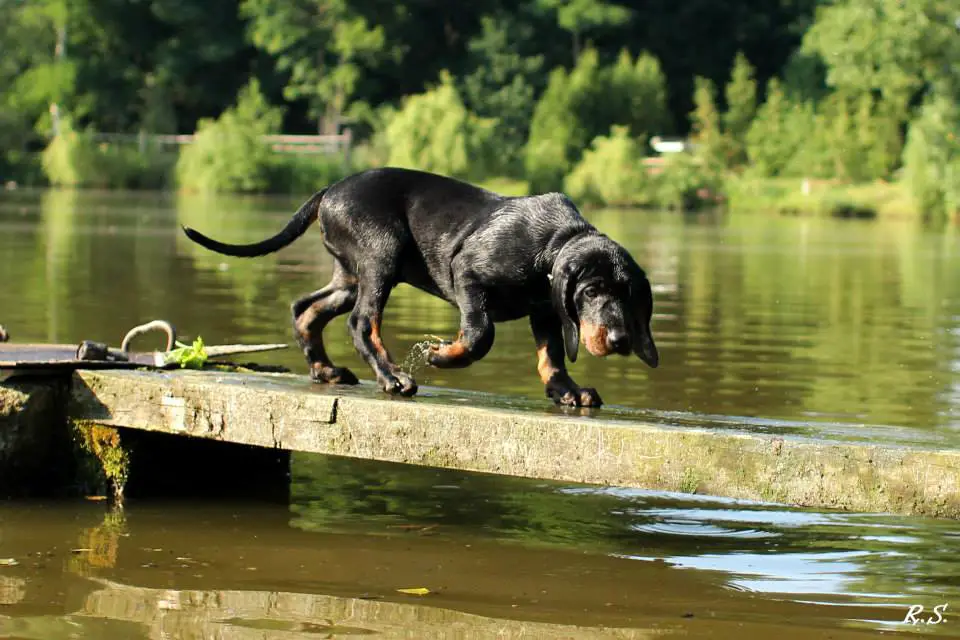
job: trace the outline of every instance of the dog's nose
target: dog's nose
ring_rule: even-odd
[[[611,351],[622,354],[628,353],[630,345],[628,336],[625,332],[619,331],[612,331],[608,333],[607,338],[609,345]]]

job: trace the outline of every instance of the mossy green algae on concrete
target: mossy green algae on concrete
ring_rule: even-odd
[[[111,485],[116,496],[121,495],[128,471],[128,454],[120,445],[118,430],[89,421],[67,419],[70,376],[52,375],[48,377],[15,378],[0,383],[0,494],[13,496],[103,493]]]
[[[98,477],[96,493],[104,493],[109,490],[115,500],[122,501],[125,487],[130,471],[130,454],[121,442],[120,433],[116,428],[102,425],[94,421],[74,419],[72,424],[82,468],[87,472],[83,475],[88,478]]]

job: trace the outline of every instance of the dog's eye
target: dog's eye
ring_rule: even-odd
[[[593,286],[590,286],[585,289],[583,293],[586,298],[595,298],[599,293],[597,288]]]

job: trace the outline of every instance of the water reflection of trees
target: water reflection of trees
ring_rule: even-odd
[[[319,637],[445,637],[455,629],[456,637],[468,640],[476,638],[545,637],[612,638],[639,640],[653,638],[656,634],[645,629],[606,629],[493,618],[441,608],[412,604],[365,600],[307,593],[249,590],[181,590],[144,588],[98,579],[100,588],[88,596],[81,609],[73,615],[76,621],[99,620],[138,625],[141,631],[135,637],[197,639],[227,637],[239,640],[306,640]]]
[[[506,576],[533,567],[562,576],[567,568],[594,586],[636,575],[647,576],[615,586],[641,595],[655,576],[671,584],[661,595],[672,602],[681,593],[726,617],[754,615],[758,600],[735,598],[730,590],[701,590],[695,585],[769,576],[789,584],[798,558],[827,586],[836,585],[858,602],[954,601],[960,593],[958,562],[953,553],[960,535],[957,523],[872,515],[826,514],[702,498],[670,496],[303,455],[293,460],[292,523],[294,529],[402,537],[379,544],[358,541],[356,550],[377,549],[388,557],[432,550],[407,564],[407,573],[442,558],[445,563],[471,543],[492,538],[522,546],[550,546],[587,552],[543,554],[521,569],[522,557],[504,551],[471,569]],[[4,519],[9,553],[22,557],[50,547],[53,541],[68,554],[63,576],[37,579],[22,566],[24,582],[0,582],[0,591],[10,605],[0,619],[0,633],[20,638],[65,638],[81,631],[93,637],[210,637],[228,629],[232,637],[297,637],[301,634],[365,629],[425,637],[445,624],[459,625],[466,637],[487,637],[491,629],[586,636],[606,631],[532,622],[515,622],[442,609],[439,601],[390,602],[390,580],[373,581],[377,592],[388,597],[374,601],[343,597],[366,583],[343,582],[356,573],[350,557],[341,562],[339,572],[323,574],[324,560],[339,552],[333,537],[289,531],[284,511],[250,511],[238,520],[232,507],[208,510],[200,506],[140,504],[125,512],[83,510],[51,526],[50,516],[30,511]],[[712,556],[728,557],[729,573],[712,578],[669,569],[658,563],[630,569],[597,560],[595,553],[667,561]],[[661,605],[653,595],[650,607],[640,603],[628,614],[638,627]],[[361,552],[355,562],[381,568],[379,557]],[[844,594],[814,593],[818,601],[846,600]],[[317,571],[306,581],[296,569],[306,563]],[[603,599],[591,593],[582,598],[603,610]],[[473,544],[482,557],[493,545]],[[257,564],[262,571],[249,574],[247,564]],[[409,536],[435,536],[415,543]],[[413,528],[390,528],[398,524],[418,525]]]
[[[956,230],[932,230],[906,223],[710,214],[693,216],[622,211],[596,211],[587,214],[600,228],[628,247],[651,274],[657,293],[654,329],[663,351],[663,367],[651,372],[633,359],[581,357],[571,368],[576,379],[599,387],[606,402],[669,411],[780,418],[806,422],[822,420],[903,424],[925,428],[955,424],[948,392],[959,374],[950,368],[960,284],[956,277],[959,239]],[[241,198],[50,191],[28,195],[3,195],[0,223],[13,231],[0,235],[3,321],[19,339],[76,342],[86,339],[117,341],[128,328],[152,317],[166,317],[188,336],[199,333],[209,342],[290,340],[289,301],[326,283],[331,265],[319,233],[311,232],[281,253],[254,260],[225,258],[193,245],[179,233],[178,222],[230,241],[253,241],[275,233],[301,202],[298,198]],[[486,359],[463,371],[420,370],[420,382],[543,397],[526,319],[497,326],[497,344]],[[456,335],[458,313],[445,303],[402,285],[394,293],[385,315],[386,342],[400,361],[425,334]],[[366,374],[341,321],[335,321],[326,332],[333,358]],[[301,355],[292,350],[262,359],[302,371]]]
[[[637,388],[638,402],[650,406],[671,405],[715,412],[792,418],[821,414],[841,414],[840,420],[904,424],[925,427],[943,424],[935,394],[953,378],[942,358],[942,328],[957,321],[944,312],[943,302],[960,298],[960,284],[951,274],[957,270],[956,240],[913,224],[879,224],[823,219],[726,215],[699,223],[666,227],[677,236],[669,241],[680,269],[677,295],[662,295],[657,304],[670,315],[655,327],[668,339],[664,363],[677,362],[672,373],[658,371]],[[638,235],[648,227],[639,225],[633,234]]]
[[[528,619],[505,604],[508,615],[502,619],[480,599],[466,607],[470,612],[445,607],[465,604],[455,600],[442,603],[397,595],[393,589],[378,588],[374,598],[364,599],[314,592],[326,586],[338,591],[337,582],[326,583],[323,575],[303,582],[294,578],[302,562],[316,563],[323,553],[304,560],[296,550],[311,552],[308,534],[297,533],[295,545],[285,552],[281,548],[291,540],[282,517],[259,532],[267,537],[263,545],[280,544],[281,550],[258,551],[243,542],[234,529],[235,523],[211,529],[192,520],[189,509],[180,504],[157,521],[135,508],[129,519],[123,510],[104,510],[99,523],[90,509],[58,515],[18,514],[6,526],[30,525],[40,533],[39,540],[20,534],[13,543],[19,557],[29,548],[34,556],[52,540],[66,540],[69,549],[63,575],[44,575],[41,568],[22,572],[26,579],[0,575],[0,603],[6,607],[0,618],[0,636],[41,640],[83,637],[108,638],[191,638],[282,639],[377,635],[381,637],[438,637],[453,630],[457,638],[517,637],[652,638],[634,611],[629,626],[609,630],[599,626],[573,626],[570,615],[546,614],[545,618],[561,617],[555,621]],[[174,556],[165,542],[165,524],[186,538],[170,546],[185,551],[194,546],[206,561]],[[237,565],[237,553],[248,562],[281,562],[258,579]],[[354,592],[363,585],[351,583],[338,590]],[[216,546],[213,556],[205,555],[205,547]],[[191,514],[203,521],[202,509]]]
[[[141,587],[93,577],[90,591],[75,610],[59,615],[27,615],[0,619],[0,630],[20,639],[52,640],[82,637],[109,638],[135,638],[196,640],[226,637],[237,640],[307,640],[312,638],[357,637],[375,636],[381,638],[448,637],[451,632],[465,640],[485,638],[533,638],[564,637],[645,640],[661,634],[641,628],[609,629],[496,618],[417,604],[366,600],[317,594],[281,591],[228,589],[204,590]]]
[[[960,597],[960,562],[955,553],[960,527],[956,522],[895,516],[830,513],[735,502],[533,481],[526,479],[300,454],[291,461],[291,525],[306,530],[346,531],[356,528],[368,533],[381,525],[383,535],[401,535],[395,525],[418,525],[411,530],[437,536],[498,538],[524,544],[580,548],[587,551],[664,560],[701,555],[749,555],[770,559],[754,570],[789,580],[791,576],[778,574],[777,561],[786,554],[801,554],[820,564],[823,575],[831,574],[831,558],[839,554],[857,570],[843,576],[842,585],[847,593],[874,594],[894,599],[906,596]]]

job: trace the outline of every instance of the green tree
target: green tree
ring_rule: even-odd
[[[829,86],[854,93],[875,92],[880,93],[902,119],[906,117],[910,104],[927,83],[939,77],[950,63],[948,43],[956,37],[953,26],[956,11],[939,0],[916,0],[909,2],[898,0],[848,0],[824,5],[818,10],[816,20],[804,37],[803,50],[819,55],[826,65],[826,79]]]
[[[282,110],[268,104],[260,89],[259,82],[254,78],[239,93],[236,105],[228,109],[216,120],[200,120],[194,142],[181,150],[176,169],[179,186],[188,190],[206,192],[257,192],[265,190],[269,183],[272,155],[270,147],[262,141],[262,135],[278,133],[282,120]]]
[[[825,82],[839,96],[828,109],[832,109],[836,127],[846,127],[842,133],[847,136],[834,152],[847,158],[834,160],[836,174],[854,179],[885,177],[897,166],[902,147],[901,131],[912,118],[912,111],[932,85],[957,87],[957,71],[955,61],[960,53],[954,22],[958,11],[955,3],[927,0],[904,2],[897,0],[850,0],[827,5],[818,11],[816,20],[804,38],[802,52],[819,57],[825,71]],[[912,152],[916,158],[920,156],[915,144]]]
[[[896,114],[897,105],[892,105],[881,97],[868,93],[863,93],[848,107],[853,114],[854,128],[854,138],[852,146],[858,151],[856,157],[851,159],[849,172],[855,180],[863,181],[888,178],[899,164],[903,146],[899,119]]]
[[[732,167],[741,166],[747,162],[746,143],[747,133],[756,114],[757,106],[757,88],[753,67],[742,52],[736,56],[730,79],[725,89],[725,93],[727,108],[723,118],[724,131],[728,147],[726,157],[727,165]]]
[[[746,150],[751,170],[761,176],[770,177],[783,175],[802,149],[811,147],[807,146],[812,133],[816,131],[816,113],[812,104],[796,102],[786,95],[781,82],[773,78],[767,85],[766,99],[760,107],[746,134]]]
[[[239,14],[236,0],[150,0],[149,17],[143,28],[146,33],[142,40],[128,38],[134,48],[138,41],[146,44],[148,53],[140,75],[134,86],[137,128],[148,132],[177,133],[193,131],[197,118],[218,115],[231,104],[249,78],[245,73],[222,74],[223,69],[245,69],[255,52],[244,37],[244,24]],[[121,22],[121,29],[128,28]]]
[[[249,79],[246,71],[249,59],[255,51],[245,40],[236,0],[211,0],[201,3],[184,0],[147,0],[132,3],[125,0],[69,0],[70,15],[66,58],[75,69],[74,94],[69,111],[79,119],[78,125],[90,124],[100,132],[191,132],[198,118],[216,116],[232,104],[239,89]]]
[[[843,146],[850,158],[837,171],[850,177],[885,177],[897,165],[902,145],[900,130],[911,120],[914,106],[924,101],[924,94],[933,86],[952,87],[946,90],[952,93],[958,85],[956,60],[960,54],[960,45],[955,26],[958,5],[938,0],[918,0],[911,2],[896,0],[848,0],[826,5],[818,11],[816,20],[804,38],[802,51],[819,57],[824,67],[826,83],[846,101],[842,113],[837,113],[838,127],[853,119],[849,126],[850,138]],[[913,155],[920,157],[915,145]]]
[[[696,146],[695,155],[712,169],[721,167],[724,163],[724,151],[725,143],[720,121],[720,114],[715,103],[715,87],[712,81],[700,77],[695,78],[694,109],[690,116],[691,120],[691,142]]]
[[[616,64],[602,68],[597,50],[589,48],[584,50],[572,71],[568,73],[560,67],[551,73],[547,88],[535,109],[525,157],[527,175],[532,191],[556,190],[562,188],[564,178],[578,161],[588,144],[597,136],[605,136],[613,125],[625,125],[632,136],[645,142],[649,136],[670,131],[673,126],[666,105],[666,83],[658,61],[651,54],[643,53],[634,60],[628,51],[622,51]]]
[[[800,108],[797,122],[792,124],[794,139],[801,141],[793,156],[786,159],[782,175],[834,178],[856,182],[862,182],[888,177],[899,159],[901,145],[899,129],[894,118],[890,116],[888,104],[868,93],[850,95],[846,92],[837,90],[821,100],[813,112],[812,101]]]
[[[580,161],[564,181],[564,189],[574,200],[614,206],[644,204],[649,178],[642,162],[644,153],[636,138],[631,136],[628,127],[613,125],[608,136],[599,136],[594,139]]]
[[[0,94],[6,119],[24,121],[46,133],[50,131],[51,115],[77,108],[73,101],[76,67],[67,55],[67,30],[69,21],[69,5],[63,0],[39,0],[31,3],[6,3],[0,6],[0,14],[3,18],[1,30],[4,46],[3,60],[0,64]]]
[[[521,43],[530,41],[534,34],[530,25],[507,18],[485,16],[482,21],[482,31],[468,43],[470,70],[459,83],[464,103],[468,110],[483,118],[496,119],[497,156],[495,165],[489,169],[498,173],[508,174],[521,173],[523,147],[528,137],[537,94],[542,89],[539,79],[542,75],[543,55],[523,55]]]
[[[614,124],[627,125],[632,136],[644,138],[643,142],[652,135],[669,134],[674,127],[667,105],[667,84],[659,60],[648,52],[641,52],[634,61],[629,51],[622,49],[615,65],[602,72],[605,86],[600,88],[602,95],[597,98],[598,113],[596,122],[590,126],[591,131]]]
[[[960,136],[960,110],[957,106],[957,100],[947,86],[941,85],[928,96],[916,120],[911,124],[904,153],[904,176],[914,199],[921,211],[928,216],[943,217],[960,212]]]
[[[786,94],[791,100],[800,101],[811,100],[816,102],[824,98],[829,92],[829,88],[826,83],[826,66],[819,55],[798,49],[788,60],[779,76]]]
[[[364,64],[373,64],[387,51],[383,27],[370,25],[366,18],[356,12],[347,0],[241,0],[241,14],[250,20],[250,34],[254,44],[273,57],[278,71],[290,74],[283,95],[289,100],[305,99],[309,105],[309,113],[319,121],[319,131],[326,133],[335,133],[349,107],[360,82]]]
[[[558,25],[572,35],[573,43],[573,59],[577,61],[581,52],[581,39],[584,33],[599,27],[625,25],[631,18],[632,14],[631,10],[625,7],[600,0],[539,0],[541,5],[556,12],[556,18]]]
[[[28,179],[31,172],[24,161],[28,145],[37,137],[37,133],[50,134],[50,106],[54,104],[66,106],[72,97],[74,67],[63,57],[67,6],[62,1],[41,0],[32,3],[10,2],[0,3],[0,41],[3,51],[0,61],[0,179]]]
[[[389,148],[389,165],[425,170],[447,175],[467,178],[483,176],[490,162],[491,144],[496,124],[495,120],[480,118],[467,110],[449,74],[443,72],[439,85],[421,94],[406,97],[400,110],[390,118],[385,134]]]
[[[526,104],[528,89],[512,78],[521,74],[538,98],[546,83],[546,73],[528,73],[527,60],[543,56],[540,70],[572,66],[569,33],[582,51],[588,38],[595,41],[601,60],[613,60],[621,49],[640,43],[663,62],[662,72],[668,81],[670,120],[685,130],[694,71],[720,83],[736,50],[744,49],[758,67],[757,78],[764,82],[795,47],[815,0],[785,0],[759,5],[744,2],[695,0],[682,3],[628,3],[621,0],[526,0],[510,5],[499,0],[483,0],[466,4],[365,0],[210,0],[199,3],[192,0],[8,0],[0,3],[0,29],[4,53],[0,74],[0,93],[17,101],[16,118],[0,117],[0,122],[19,122],[20,113],[49,133],[50,75],[41,68],[53,59],[58,32],[49,19],[41,30],[26,26],[19,14],[36,14],[45,6],[66,6],[65,54],[57,72],[74,69],[55,85],[63,89],[56,102],[75,119],[78,127],[110,132],[191,131],[199,118],[215,117],[232,104],[239,88],[254,75],[272,101],[289,100],[286,123],[291,130],[312,130],[317,119],[333,122],[340,107],[352,118],[367,112],[366,105],[397,104],[402,96],[422,92],[445,67],[454,75],[471,109],[488,116],[467,92],[465,78],[486,67],[493,69],[481,83],[505,94],[491,99],[490,109]],[[508,32],[502,58],[495,60],[472,45],[492,51],[494,40],[490,34],[501,28]],[[523,61],[514,71],[508,59],[515,51]],[[494,16],[497,28],[484,27],[484,16]],[[7,124],[6,129],[23,129],[22,124]],[[494,85],[504,73],[509,81]]]
[[[562,189],[564,178],[571,169],[592,137],[583,114],[597,111],[595,105],[603,86],[600,76],[599,56],[595,50],[587,49],[579,58],[576,66],[569,74],[561,67],[551,72],[546,90],[536,106],[531,124],[530,136],[525,151],[525,169],[531,192],[544,192]]]
[[[842,118],[835,120],[834,113],[829,107],[830,101],[826,100],[817,105],[812,100],[802,101],[788,99],[782,121],[783,139],[761,141],[759,145],[766,145],[772,155],[776,154],[774,161],[779,168],[777,174],[781,177],[794,177],[828,179],[836,177],[838,151],[845,142],[834,139],[838,127],[846,137],[849,128]]]

